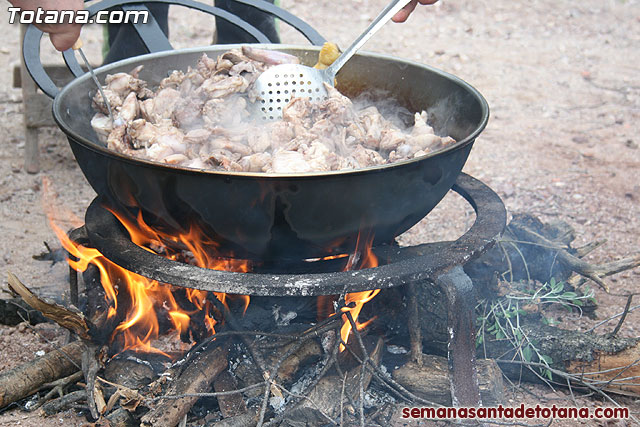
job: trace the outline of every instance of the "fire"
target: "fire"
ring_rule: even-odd
[[[107,304],[106,317],[99,326],[113,331],[109,342],[117,342],[119,351],[127,350],[163,353],[152,345],[162,331],[160,324],[170,324],[179,341],[194,341],[215,334],[214,306],[207,292],[194,289],[172,287],[125,270],[104,257],[97,249],[89,248],[72,241],[56,222],[53,209],[62,210],[55,202],[55,195],[49,189],[50,184],[44,179],[45,208],[50,225],[65,249],[72,255],[68,262],[73,269],[83,272],[92,264],[98,269]],[[146,224],[140,212],[134,221],[116,212],[111,211],[127,230],[133,243],[146,250],[174,260],[184,260],[188,255],[188,262],[203,268],[237,272],[249,272],[253,268],[248,261],[217,257],[218,244],[193,225],[183,232],[176,235],[169,235],[153,228]],[[348,257],[344,271],[377,267],[378,261],[371,249],[373,236],[358,236],[355,253],[334,255],[318,259],[322,261]],[[367,326],[373,319],[363,323],[357,321],[363,306],[377,295],[379,290],[348,293],[345,297],[346,308],[341,311],[344,324],[341,329],[342,341],[347,342],[352,326],[344,314],[349,311],[359,331]],[[226,306],[230,302],[241,305],[245,313],[251,300],[249,296],[214,293],[218,300]],[[325,317],[332,312],[333,297],[319,297],[317,303],[319,317]],[[65,213],[64,218],[73,219],[73,214]]]
[[[160,333],[161,315],[165,315],[165,325],[170,324],[177,337],[183,341],[196,340],[195,334],[207,336],[214,334],[216,323],[213,304],[208,298],[207,292],[198,290],[172,287],[133,273],[118,266],[106,258],[96,249],[84,247],[71,240],[53,218],[60,217],[71,219],[75,223],[73,215],[66,211],[63,215],[53,215],[63,210],[54,200],[56,195],[50,190],[48,181],[44,180],[45,207],[50,225],[64,248],[72,257],[67,261],[73,269],[83,272],[92,264],[98,269],[107,304],[106,318],[99,327],[110,327],[114,330],[109,340],[119,343],[118,349],[148,352],[162,352],[151,345]],[[176,236],[171,236],[155,231],[144,222],[140,214],[134,223],[112,211],[127,229],[133,242],[148,251],[156,252],[150,248],[159,248],[163,255],[176,260],[184,254],[168,250],[168,243],[185,248],[183,252],[193,254],[190,262],[201,267],[238,272],[248,272],[250,267],[247,261],[216,258],[214,254],[217,245],[194,227]],[[239,299],[246,312],[249,302],[249,296],[237,296],[215,293],[216,297],[225,305],[230,298]]]
[[[378,260],[372,250],[373,234],[364,238],[362,232],[358,237],[356,244],[356,249],[349,259],[345,267],[345,271],[357,269],[363,269],[377,267],[379,264]],[[342,308],[342,313],[349,312],[359,330],[364,329],[373,319],[371,319],[364,323],[358,323],[357,319],[364,305],[375,297],[380,291],[380,289],[346,294],[345,299],[345,304],[349,306],[353,304],[353,307]],[[343,313],[343,325],[341,329],[341,339],[346,343],[352,328],[350,323]],[[344,351],[344,346],[340,345],[340,351]]]

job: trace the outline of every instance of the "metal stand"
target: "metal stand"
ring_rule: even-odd
[[[476,301],[473,291],[473,284],[461,266],[457,266],[436,279],[436,284],[446,292],[448,303],[448,330],[449,334],[448,351],[449,373],[453,406],[477,407],[481,405],[481,399],[477,376],[475,352],[475,307]]]

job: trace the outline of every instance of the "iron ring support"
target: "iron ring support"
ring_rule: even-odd
[[[163,283],[209,291],[260,296],[301,296],[340,295],[346,290],[353,292],[394,287],[425,280],[430,282],[456,265],[461,265],[479,256],[491,247],[504,228],[506,221],[506,213],[504,205],[497,194],[481,182],[462,173],[453,189],[464,197],[473,200],[472,205],[476,211],[476,221],[467,233],[454,242],[429,244],[406,248],[389,248],[385,253],[393,262],[375,268],[327,273],[299,274],[268,274],[227,272],[197,267],[170,260],[151,253],[133,244],[127,233],[114,216],[101,206],[101,200],[95,199],[87,210],[85,224],[92,245],[113,262],[132,272]]]
[[[252,36],[259,43],[268,43],[272,42],[262,32],[237,16],[225,10],[192,0],[105,0],[86,8],[91,18],[101,11],[119,7],[125,10],[148,10],[143,3],[163,3],[184,6],[219,17],[240,28]],[[36,84],[47,96],[54,98],[60,90],[45,70],[40,58],[40,42],[43,32],[30,23],[25,33],[22,48],[25,66]],[[299,18],[287,11],[262,0],[236,0],[239,2],[271,14],[298,30],[305,38],[315,45],[321,45],[326,41],[316,30]],[[171,45],[150,12],[149,21],[145,24],[138,23],[132,24],[150,53],[172,49]],[[73,50],[69,49],[62,54],[66,64],[72,73],[78,77],[86,72],[80,67]]]

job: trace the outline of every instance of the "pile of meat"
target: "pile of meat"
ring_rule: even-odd
[[[203,54],[195,66],[184,71],[174,71],[153,90],[137,77],[141,66],[128,73],[119,73],[107,76],[103,90],[113,111],[114,121],[110,119],[106,105],[99,91],[94,97],[93,106],[97,112],[90,122],[98,137],[108,148],[133,157],[189,168],[274,173],[292,173],[354,169],[389,163],[421,156],[454,142],[453,138],[437,136],[428,124],[426,112],[415,113],[413,126],[403,129],[385,118],[374,104],[355,106],[351,100],[328,86],[329,98],[320,102],[312,102],[306,98],[293,98],[283,110],[283,120],[266,123],[252,118],[253,104],[252,83],[267,67],[281,63],[297,63],[298,59],[290,55],[245,47],[241,50],[232,50],[214,59]]]

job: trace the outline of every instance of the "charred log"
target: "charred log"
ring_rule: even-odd
[[[72,374],[80,369],[82,354],[85,349],[84,344],[79,341],[75,341],[57,350],[55,350],[31,362],[22,365],[18,367],[0,374],[0,408],[36,393],[42,385],[49,383]]]
[[[419,366],[415,363],[411,362],[393,371],[392,376],[397,382],[416,395],[431,402],[445,406],[451,406],[452,404],[447,358],[422,354],[423,365]],[[478,379],[483,406],[496,406],[502,402],[504,393],[501,370],[495,361],[486,359],[479,359],[477,363]]]
[[[216,342],[212,342],[197,355],[193,359],[184,370],[169,386],[166,393],[167,396],[175,396],[188,395],[207,391],[215,379],[227,366],[227,350],[218,346]],[[178,398],[172,398],[164,400],[154,409],[141,418],[141,426],[168,427],[174,427],[187,414],[194,403],[198,400],[198,396],[187,396]]]
[[[217,397],[222,416],[225,418],[231,418],[247,413],[247,407],[242,395],[239,393],[238,394],[222,395]],[[226,392],[238,389],[237,382],[233,376],[228,371],[222,371],[217,377],[214,382],[214,388],[215,392]]]
[[[46,416],[51,416],[68,409],[75,405],[77,403],[86,400],[87,394],[85,390],[78,390],[65,395],[57,399],[48,402],[43,405],[40,410]]]

